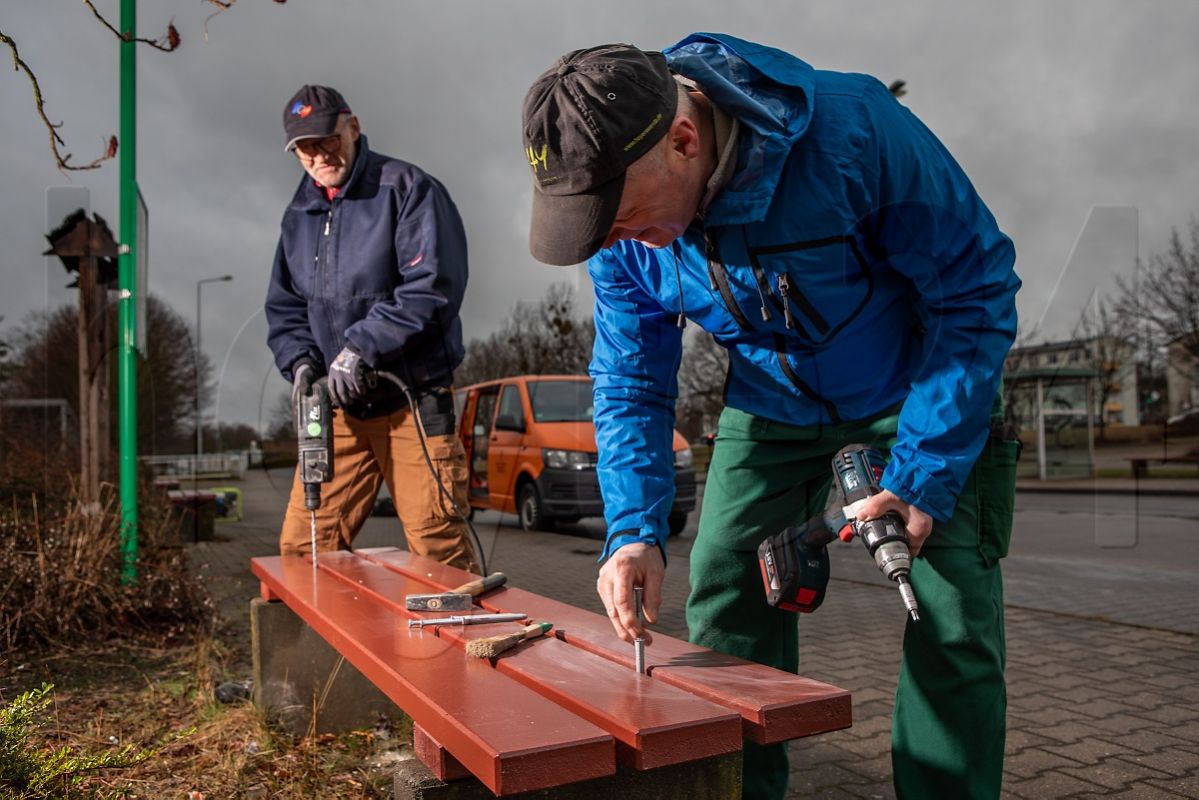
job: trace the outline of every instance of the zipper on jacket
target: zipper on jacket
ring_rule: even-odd
[[[823,397],[806,382],[798,374],[791,365],[785,349],[785,341],[781,334],[775,334],[776,357],[781,370],[795,388],[810,399],[820,404],[828,415],[832,424],[840,424],[841,419],[834,403]]]
[[[783,299],[783,310],[785,326],[788,330],[794,328],[794,321],[790,312],[790,305],[787,299],[790,290],[789,277],[786,273],[781,273],[777,279],[777,283],[780,295]]]
[[[719,292],[726,305],[740,328],[745,331],[753,330],[749,321],[738,304],[729,286],[725,272],[714,237],[709,231],[705,230],[704,234],[705,246],[710,282]]]
[[[327,212],[326,219],[324,229],[324,236],[328,236],[330,233],[330,229],[332,213],[331,209]]]
[[[743,242],[750,260],[758,292],[760,304],[760,311],[763,321],[770,321],[773,315],[770,309],[770,304],[773,303],[786,313],[786,307],[785,299],[781,301],[775,298],[770,288],[768,280],[749,242],[745,226],[741,227]]]
[[[789,308],[793,301],[801,312],[807,317],[821,336],[829,334],[830,326],[827,321],[803,294],[790,284],[788,273],[780,273],[777,279],[778,288],[783,302],[784,312],[790,320]],[[788,323],[789,328],[794,326]]]

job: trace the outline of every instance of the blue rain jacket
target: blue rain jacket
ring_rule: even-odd
[[[290,382],[295,362],[306,357],[325,369],[348,343],[357,348],[369,366],[395,373],[415,389],[448,385],[464,353],[459,312],[468,276],[466,236],[458,210],[442,184],[413,164],[370,151],[363,134],[349,179],[331,202],[306,173],[285,212],[265,305],[269,328],[268,342],[282,375]],[[389,381],[381,381],[346,411],[366,419],[389,413],[406,404],[402,394]]]
[[[1004,358],[1016,331],[1014,249],[953,158],[925,126],[872,77],[817,70],[785,52],[724,35],[694,34],[665,51],[672,70],[695,81],[709,99],[740,122],[736,168],[729,182],[698,221],[669,248],[653,249],[628,240],[600,252],[587,263],[595,288],[596,339],[592,363],[600,480],[609,535],[603,558],[630,541],[664,544],[673,494],[671,435],[682,344],[680,311],[729,349],[730,363],[725,389],[726,405],[763,417],[805,427],[873,418],[901,405],[898,436],[882,485],[943,522],[953,514],[958,495],[985,442]]]

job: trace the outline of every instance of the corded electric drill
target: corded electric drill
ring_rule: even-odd
[[[312,552],[315,563],[316,545],[316,511],[321,506],[321,484],[332,480],[333,463],[332,404],[325,377],[312,384],[310,391],[298,398],[295,414],[297,430],[298,458],[300,479],[303,486],[305,507],[311,512]]]
[[[847,542],[857,534],[884,576],[897,583],[902,601],[913,620],[919,621],[918,605],[910,581],[911,558],[906,527],[898,513],[889,512],[876,519],[860,523],[856,518],[859,509],[869,497],[882,491],[880,483],[885,464],[881,453],[864,445],[848,445],[837,453],[832,463],[834,481],[827,506],[822,514],[764,541],[758,549],[759,563],[769,604],[786,610],[811,613],[823,602],[829,575],[827,544],[837,537]]]

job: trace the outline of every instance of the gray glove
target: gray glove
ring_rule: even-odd
[[[331,397],[337,406],[344,408],[364,395],[366,384],[365,378],[366,366],[360,354],[348,344],[336,357],[330,367],[328,384]]]
[[[314,363],[306,358],[298,360],[292,367],[293,379],[291,394],[291,406],[294,411],[298,406],[300,398],[309,394],[312,386],[318,377]]]

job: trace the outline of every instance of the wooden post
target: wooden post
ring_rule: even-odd
[[[117,254],[116,244],[105,222],[97,215],[91,220],[80,210],[68,216],[62,225],[47,236],[52,246],[46,253],[59,256],[68,271],[77,271],[79,294],[77,329],[79,363],[78,370],[79,391],[78,410],[80,429],[80,502],[90,511],[98,508],[100,482],[108,478],[110,444],[109,440],[108,373],[109,329],[107,315],[107,283],[111,282],[111,277],[101,280],[101,259],[113,259]]]
[[[97,311],[97,276],[94,257],[87,256],[79,259],[78,352],[80,448],[80,479],[79,500],[86,509],[93,509],[99,498],[99,462],[98,397],[95,390],[95,369],[97,361],[97,347],[91,332],[91,325]]]

